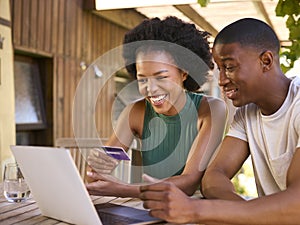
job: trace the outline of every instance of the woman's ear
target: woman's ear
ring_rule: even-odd
[[[182,71],[182,77],[184,82],[186,80],[188,76],[188,72],[184,71]]]

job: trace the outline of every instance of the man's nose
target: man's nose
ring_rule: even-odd
[[[220,70],[219,73],[219,80],[218,82],[219,86],[224,86],[228,83],[230,82],[229,78],[227,77],[224,70]]]

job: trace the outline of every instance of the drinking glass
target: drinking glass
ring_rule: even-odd
[[[4,171],[4,175],[3,179],[4,183],[4,195],[6,199],[10,202],[21,202],[26,201],[30,194],[30,191],[27,185],[19,167],[18,167],[17,163],[9,163],[5,165]]]

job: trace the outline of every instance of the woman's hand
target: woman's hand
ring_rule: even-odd
[[[110,196],[116,196],[119,194],[118,187],[120,187],[125,184],[123,183],[122,182],[111,175],[105,174],[98,174],[95,172],[87,172],[87,176],[92,179],[94,180],[94,182],[88,183],[86,185],[87,191],[88,189],[89,194],[93,195]]]
[[[88,164],[92,169],[93,170],[99,174],[111,174],[115,168],[116,168],[119,163],[119,161],[109,156],[105,153],[103,149],[92,149],[90,153],[87,158],[87,162]]]

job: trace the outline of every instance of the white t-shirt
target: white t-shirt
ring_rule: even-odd
[[[251,104],[238,108],[235,115],[227,136],[232,136],[248,142],[252,161],[257,189],[260,196],[275,193],[286,189],[286,178],[287,172],[296,148],[300,147],[300,78],[296,76],[290,85],[288,94],[283,104],[278,111],[271,115],[267,116],[262,115],[259,108],[255,104]]]

